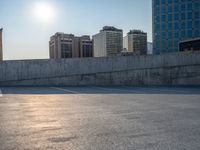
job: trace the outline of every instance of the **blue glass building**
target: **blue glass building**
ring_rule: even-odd
[[[160,54],[172,52],[177,52],[179,48],[178,47],[180,41],[191,39],[195,38],[200,37],[200,0],[152,0],[153,14],[153,53],[156,54]]]

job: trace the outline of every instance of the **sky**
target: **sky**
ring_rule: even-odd
[[[104,25],[114,26],[124,30],[124,35],[131,29],[139,29],[148,33],[148,41],[152,41],[152,19],[151,0],[0,0],[0,28],[3,27],[3,51],[5,60],[28,59],[42,59],[49,58],[49,48],[48,44],[50,37],[57,32],[71,33],[77,36],[86,35],[92,36],[100,31]]]

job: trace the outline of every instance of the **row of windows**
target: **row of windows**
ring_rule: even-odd
[[[155,6],[154,9],[155,14],[161,14],[170,13],[179,12],[183,12],[187,11],[189,12],[195,10],[197,10],[197,12],[200,8],[200,2],[196,3],[188,3],[187,5],[185,4],[181,4],[167,5]]]
[[[190,3],[197,3],[200,1],[198,0],[154,0],[154,4],[155,6],[158,5],[174,4],[176,4],[183,3],[181,4]]]
[[[92,57],[92,50],[93,50],[91,45],[83,45],[82,49],[83,47],[82,51],[83,49],[83,57]]]
[[[161,43],[157,42],[155,46],[155,49],[162,50],[162,51],[165,50],[170,51],[174,51],[175,50],[176,51],[179,46],[179,42],[181,41],[175,41],[167,40],[169,41],[165,41]]]
[[[92,44],[94,42],[90,41],[82,41],[82,44]]]
[[[200,10],[199,12],[195,12],[183,13],[180,14],[176,13],[174,15],[170,14],[166,15],[165,14],[163,15],[159,15],[155,16],[154,22],[156,23],[159,22],[164,22],[168,21],[169,22],[175,20],[173,21],[186,20],[190,20],[194,19],[195,20],[199,20],[200,18]]]
[[[161,25],[159,24],[155,24],[154,29],[155,32],[161,30],[180,30],[178,29],[186,30],[193,29],[200,30],[200,20],[198,21],[192,21],[184,22],[178,23],[180,22],[170,23],[166,24],[168,23],[162,23]]]
[[[172,41],[171,40],[164,42],[160,43],[156,43],[156,47],[154,48],[163,50],[172,51],[177,50],[179,43],[179,41]]]
[[[64,58],[72,58],[72,45],[70,44],[61,44],[61,57]]]
[[[190,38],[200,37],[200,31],[198,30],[197,30],[193,32],[191,31],[193,30],[186,30],[188,31],[181,30],[183,31],[178,32],[180,31],[170,32],[163,32],[159,35],[160,34],[156,34],[155,37],[157,39],[173,39],[171,38],[178,39],[183,39],[187,37]]]

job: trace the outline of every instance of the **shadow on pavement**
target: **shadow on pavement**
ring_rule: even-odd
[[[31,95],[37,94],[42,95],[61,94],[182,94],[186,95],[195,94],[200,94],[200,87],[130,87],[122,86],[120,87],[0,87],[1,90],[3,94],[33,94]]]

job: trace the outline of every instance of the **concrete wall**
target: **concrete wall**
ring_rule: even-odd
[[[51,60],[34,60],[12,61],[6,61],[0,62],[0,86],[23,85],[68,85],[72,86],[77,85],[200,85],[200,55],[199,51],[194,53],[182,53],[176,54],[140,56],[115,57],[89,58],[83,58]]]

